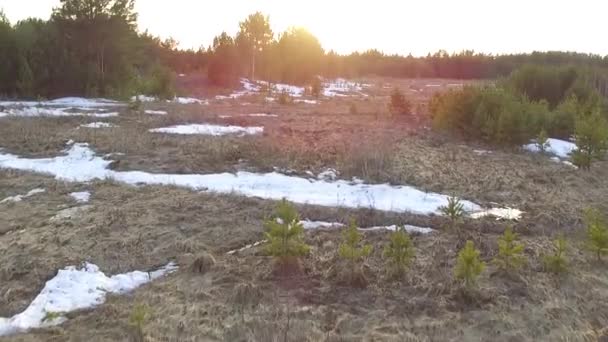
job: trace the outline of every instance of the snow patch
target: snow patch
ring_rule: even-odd
[[[107,99],[99,98],[64,97],[49,101],[0,101],[0,106],[6,107],[10,106],[31,107],[53,106],[70,107],[95,108],[98,107],[109,107],[124,106],[125,103]]]
[[[89,205],[83,205],[85,206],[74,207],[65,209],[60,211],[54,216],[50,219],[51,222],[55,222],[62,221],[71,220],[79,217],[86,212],[92,209],[94,207]]]
[[[90,200],[91,193],[87,191],[83,192],[74,192],[69,194],[76,202],[81,203],[88,203]]]
[[[145,114],[154,115],[167,115],[168,113],[167,111],[157,110],[144,110]]]
[[[211,174],[160,174],[137,171],[115,171],[107,168],[112,161],[106,160],[98,156],[85,144],[75,144],[65,151],[66,155],[50,158],[31,159],[0,152],[0,167],[54,175],[58,179],[68,181],[85,182],[97,179],[108,179],[132,185],[169,185],[189,188],[193,190],[232,194],[276,200],[284,198],[295,203],[348,208],[368,208],[385,211],[402,212],[411,212],[421,214],[440,214],[439,208],[448,204],[448,196],[440,194],[421,191],[409,186],[394,186],[387,184],[353,184],[349,181],[341,180],[330,182],[285,175],[276,172],[261,174],[246,172]],[[472,202],[462,201],[465,211],[472,212],[483,210],[480,206]]]
[[[508,208],[493,208],[476,212],[470,214],[471,218],[475,219],[479,219],[485,217],[495,217],[497,221],[503,219],[506,220],[513,220],[517,221],[521,218],[524,212],[520,210],[506,207]]]
[[[567,159],[573,151],[577,150],[576,144],[571,142],[552,138],[548,138],[547,143],[546,152],[554,155],[562,159]],[[531,152],[540,153],[540,150],[536,143],[531,143],[522,147],[526,150]]]
[[[132,103],[133,102],[137,101],[142,102],[155,102],[159,100],[155,97],[143,95],[136,95],[131,98]]]
[[[0,201],[0,203],[15,202],[21,202],[23,199],[28,198],[37,194],[43,193],[47,190],[39,188],[37,188],[28,192],[27,194],[23,195],[19,195],[8,197]]]
[[[303,228],[307,230],[312,229],[327,228],[344,227],[344,224],[333,222],[316,221],[304,220],[305,221],[300,221],[300,224],[302,224]]]
[[[362,228],[359,230],[366,231],[387,230],[391,231],[395,231],[399,228],[403,227],[407,233],[411,234],[415,233],[420,234],[429,234],[435,231],[431,228],[425,227],[420,227],[409,225],[404,225],[400,226],[394,225],[390,225],[392,226],[382,226],[367,228]]]
[[[65,313],[94,307],[104,303],[107,293],[123,294],[131,291],[151,281],[159,278],[176,270],[177,266],[172,263],[152,272],[135,271],[123,274],[119,274],[109,277],[100,271],[98,266],[86,262],[80,270],[74,266],[70,266],[58,271],[57,275],[46,283],[42,290],[25,311],[10,318],[0,318],[0,336],[22,332],[32,328],[46,327],[60,324],[67,320],[64,316]],[[60,316],[54,318],[56,313]]]
[[[314,100],[300,99],[296,99],[292,102],[296,103],[300,103],[309,104],[313,105],[318,104],[318,101]]]
[[[264,127],[252,127],[230,126],[226,126],[206,124],[190,124],[188,125],[180,125],[162,128],[152,129],[149,132],[158,133],[176,134],[187,135],[205,135],[218,136],[234,134],[243,135],[254,135],[263,133]]]
[[[251,114],[240,114],[237,116],[242,117],[272,117],[274,118],[279,116],[275,114],[261,113],[253,113]],[[233,115],[219,115],[218,118],[224,119],[233,117]]]
[[[317,175],[317,179],[322,180],[336,180],[338,177],[339,173],[337,170],[329,168],[323,171]]]
[[[13,109],[9,109],[4,112],[0,113],[0,117],[6,117],[10,116],[19,117],[60,117],[81,116],[103,118],[115,117],[120,114],[116,112],[101,113],[89,112],[75,112],[69,111],[73,108],[54,108],[32,107],[23,107],[25,108]]]
[[[208,104],[208,101],[195,98],[183,97],[177,97],[172,100],[168,100],[167,102],[172,102],[182,104],[199,104],[204,105]]]
[[[368,96],[365,94],[361,93],[364,85],[362,85],[340,78],[327,82],[323,84],[324,88],[323,95],[327,97],[342,97],[354,95],[359,95]]]
[[[110,128],[119,127],[110,123],[100,122],[94,122],[92,123],[80,125],[80,127],[85,128]]]

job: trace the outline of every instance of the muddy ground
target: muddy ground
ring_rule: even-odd
[[[118,118],[0,118],[0,147],[14,154],[39,157],[60,155],[67,141],[87,142],[100,154],[112,153],[116,169],[182,173],[206,173],[237,170],[272,171],[274,167],[295,170],[296,174],[332,167],[341,172],[341,178],[359,177],[370,183],[406,183],[430,191],[456,195],[487,206],[493,203],[526,211],[520,222],[466,219],[457,235],[442,217],[298,205],[303,219],[345,222],[355,217],[361,226],[409,224],[437,229],[434,234],[413,236],[417,256],[406,278],[397,281],[388,276],[381,252],[388,239],[388,231],[365,232],[365,240],[375,248],[364,265],[367,287],[351,287],[342,281],[345,267],[336,255],[342,237],[339,230],[306,231],[306,242],[312,246],[310,256],[302,260],[302,273],[287,276],[273,272],[273,262],[259,246],[230,256],[225,253],[263,239],[264,221],[272,212],[275,202],[260,199],[202,193],[171,187],[133,187],[106,181],[84,184],[59,182],[47,176],[0,169],[0,200],[41,187],[47,190],[17,203],[0,203],[0,317],[9,317],[24,310],[58,269],[87,261],[95,263],[107,274],[153,269],[174,260],[181,266],[177,272],[126,295],[110,296],[106,303],[94,309],[71,313],[66,324],[3,338],[7,341],[131,341],[135,333],[128,320],[136,305],[146,305],[148,316],[143,330],[146,341],[598,341],[608,338],[608,266],[593,260],[583,245],[582,209],[593,206],[606,212],[608,183],[606,162],[600,162],[589,172],[582,172],[544,157],[515,150],[498,150],[450,138],[429,130],[423,107],[429,92],[450,87],[450,80],[420,80],[398,84],[421,104],[420,112],[408,118],[387,115],[387,95],[395,84],[385,80],[374,80],[373,96],[325,100],[318,105],[269,105],[254,97],[202,106],[150,103],[139,109],[123,109]],[[196,122],[265,126],[264,135],[248,137],[169,136],[149,133],[147,129]],[[497,236],[511,223],[526,245],[527,264],[517,275],[504,275],[490,263],[497,252]],[[467,292],[452,278],[456,255],[466,240],[474,240],[488,266],[474,292]],[[569,242],[569,274],[558,276],[543,271],[542,256],[553,252],[552,240],[557,233],[565,233]],[[113,122],[118,128],[100,129],[77,128],[80,124],[96,121]],[[93,195],[89,204],[77,204],[68,193],[87,190]],[[216,265],[202,269],[191,265],[212,255]],[[143,109],[165,109],[168,116],[145,115]],[[269,112],[279,117],[242,117],[238,114]],[[71,218],[55,218],[66,210],[76,210]]]

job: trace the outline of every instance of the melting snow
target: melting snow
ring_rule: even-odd
[[[188,125],[180,125],[162,128],[152,129],[149,132],[158,133],[178,134],[187,135],[208,135],[217,136],[233,134],[248,135],[253,135],[263,133],[264,127],[250,127],[230,126],[226,126],[206,124],[190,124]]]
[[[548,145],[545,149],[547,153],[552,154],[560,158],[564,159],[568,158],[573,151],[577,149],[576,144],[574,143],[558,139],[550,138],[547,140]],[[530,143],[532,144],[525,145],[524,148],[526,150],[539,153],[540,150],[536,143]]]
[[[92,123],[80,125],[80,127],[85,128],[109,128],[118,127],[110,123],[100,122],[94,122]]]
[[[37,188],[28,192],[27,194],[23,195],[19,195],[8,197],[0,201],[0,203],[13,202],[21,202],[23,199],[28,198],[37,194],[46,192],[45,191],[45,189]]]
[[[155,97],[143,95],[136,95],[131,98],[131,101],[136,102],[134,101],[147,102],[154,102],[159,100]]]
[[[430,228],[424,227],[419,227],[410,225],[396,226],[398,225],[393,225],[391,226],[383,226],[367,228],[361,228],[360,230],[364,231],[385,230],[396,231],[399,227],[403,227],[407,233],[411,234],[414,233],[425,234],[429,234],[433,232],[434,230]]]
[[[96,265],[85,263],[81,269],[71,266],[59,271],[56,276],[47,282],[42,290],[25,311],[10,318],[0,318],[0,336],[21,332],[33,328],[51,326],[63,323],[66,319],[63,314],[73,311],[95,307],[105,302],[105,298],[108,293],[121,294],[131,291],[149,282],[177,270],[177,266],[171,263],[162,268],[152,272],[135,271],[130,273],[120,274],[109,277],[102,273]],[[60,314],[61,316],[54,319],[47,319],[49,314]]]
[[[324,83],[324,88],[323,92],[324,96],[329,97],[337,97],[349,96],[348,93],[358,93],[358,95],[367,95],[360,93],[363,89],[362,85],[359,85],[341,78],[328,82]]]
[[[441,194],[424,192],[409,186],[393,186],[386,184],[369,185],[365,184],[355,184],[342,180],[332,182],[308,179],[276,173],[259,174],[247,172],[212,174],[157,174],[139,171],[115,171],[107,168],[111,162],[98,156],[85,144],[75,144],[67,150],[65,155],[52,158],[30,159],[0,152],[0,168],[8,168],[50,174],[61,180],[84,182],[96,179],[110,179],[132,185],[171,185],[206,191],[230,194],[234,193],[249,197],[257,197],[276,200],[284,198],[295,203],[354,208],[371,208],[384,211],[411,212],[422,214],[437,214],[441,206],[447,205],[449,197]],[[467,201],[462,201],[466,211],[472,212],[482,210],[477,204]]]
[[[102,107],[124,106],[124,103],[106,99],[98,98],[91,98],[91,99],[76,97],[66,97],[48,101],[0,101],[0,106],[16,106],[31,107],[50,106],[73,107],[91,108]]]
[[[297,103],[312,104],[318,104],[318,101],[314,100],[301,99],[297,99],[293,101],[295,102],[293,103]]]
[[[175,97],[174,99],[165,101],[170,103],[172,103],[170,102],[181,104],[208,104],[208,101],[195,98],[183,97]],[[160,102],[159,98],[151,96],[143,95],[132,96],[131,101],[150,102]]]
[[[72,108],[47,108],[37,107],[31,106],[33,107],[28,107],[16,109],[8,109],[7,111],[0,113],[0,117],[12,116],[21,117],[38,117],[42,116],[53,117],[81,116],[95,117],[100,118],[105,118],[114,117],[120,115],[116,112],[106,113],[98,113],[92,112],[88,113],[82,112],[74,112],[68,111]]]
[[[208,104],[208,101],[194,98],[182,97],[177,97],[171,101],[169,100],[166,102],[173,102],[181,104]]]
[[[300,221],[304,229],[313,229],[326,228],[341,227],[345,226],[343,224],[334,222],[315,221],[303,220],[305,221]]]
[[[275,114],[261,113],[255,113],[251,114],[240,114],[237,116],[244,117],[277,117],[279,116]],[[224,119],[233,117],[233,115],[220,115],[217,117]]]
[[[145,110],[145,114],[154,115],[167,115],[168,113],[167,111],[157,110]]]
[[[81,203],[88,203],[90,199],[91,194],[87,191],[83,192],[74,192],[69,194],[76,202]]]
[[[337,179],[338,175],[339,174],[337,170],[333,169],[326,169],[317,175],[317,179],[322,180],[333,180]]]
[[[517,209],[507,208],[492,208],[485,210],[481,211],[472,213],[470,215],[472,218],[477,219],[489,216],[494,217],[498,220],[504,219],[507,220],[516,220],[516,221],[520,219],[524,212]]]

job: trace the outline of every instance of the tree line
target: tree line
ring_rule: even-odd
[[[390,55],[374,50],[343,55],[330,51],[325,51],[317,37],[304,28],[294,27],[278,34],[272,31],[269,17],[259,12],[250,15],[239,23],[239,30],[235,37],[223,32],[216,36],[209,47],[196,50],[183,50],[178,48],[178,42],[172,39],[163,40],[137,29],[137,14],[134,10],[135,0],[62,0],[48,20],[29,18],[12,25],[0,9],[0,97],[51,97],[67,95],[101,96],[123,98],[138,93],[170,97],[174,92],[172,85],[173,73],[206,72],[211,83],[222,88],[237,85],[240,77],[295,84],[310,84],[319,75],[330,78],[339,77],[351,78],[369,76],[471,79],[491,79],[510,75],[515,70],[525,65],[574,66],[591,70],[590,74],[604,74],[608,67],[608,56],[566,52],[536,52],[531,54],[491,55],[466,51],[451,54],[442,51],[422,57]],[[605,87],[601,93],[608,93]]]

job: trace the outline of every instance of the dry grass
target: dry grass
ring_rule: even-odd
[[[275,166],[303,171],[335,166],[345,179],[356,176],[370,182],[406,182],[426,190],[454,194],[486,205],[495,202],[525,210],[524,220],[514,226],[525,242],[528,265],[517,276],[507,277],[489,265],[473,295],[464,293],[452,277],[457,252],[469,238],[475,242],[484,261],[490,261],[497,252],[496,239],[507,223],[490,220],[464,220],[462,237],[441,228],[448,222],[441,217],[298,205],[302,218],[346,223],[353,217],[363,226],[409,223],[439,230],[430,236],[412,237],[418,253],[405,279],[396,281],[387,274],[381,251],[388,240],[388,232],[365,232],[365,240],[375,248],[365,265],[368,287],[360,289],[341,285],[337,276],[337,252],[341,239],[340,231],[324,230],[306,232],[306,242],[311,245],[311,256],[303,259],[301,276],[279,277],[273,272],[272,262],[258,246],[228,257],[227,252],[263,239],[263,223],[275,205],[260,199],[197,193],[173,187],[132,187],[107,181],[74,185],[27,173],[0,170],[0,199],[41,187],[48,191],[15,204],[0,204],[0,317],[8,317],[23,310],[59,268],[91,260],[108,274],[154,268],[175,259],[182,266],[178,272],[123,296],[111,296],[104,305],[89,311],[71,313],[66,324],[6,338],[17,341],[127,341],[133,332],[128,320],[136,304],[145,304],[150,310],[150,318],[142,329],[146,341],[451,341],[471,340],[524,341],[598,341],[606,337],[608,299],[606,266],[595,263],[581,246],[579,210],[590,205],[606,210],[606,169],[600,164],[589,173],[580,173],[543,158],[512,151],[498,151],[478,156],[472,148],[423,130],[424,118],[392,118],[385,116],[386,96],[396,84],[422,104],[436,88],[425,86],[438,80],[394,81],[376,78],[369,98],[333,99],[317,106],[264,104],[257,98],[205,106],[180,106],[172,104],[145,104],[171,112],[167,117],[128,112],[108,120],[74,118],[0,119],[0,146],[8,151],[31,156],[49,156],[59,154],[68,139],[88,143],[101,154],[121,152],[126,155],[113,155],[118,168],[165,172],[203,173],[241,170],[268,171]],[[148,129],[186,122],[202,122],[265,126],[265,135],[245,138],[175,137],[148,133]],[[571,273],[560,279],[542,271],[542,257],[551,251],[551,233],[560,230],[569,231]],[[73,219],[51,220],[61,210],[80,206],[68,197],[69,192],[91,190],[90,206]],[[94,121],[112,122],[120,127],[109,129],[76,129],[80,124]],[[234,117],[222,120],[218,115],[271,112],[279,118]],[[356,103],[358,114],[350,114],[351,103]]]

